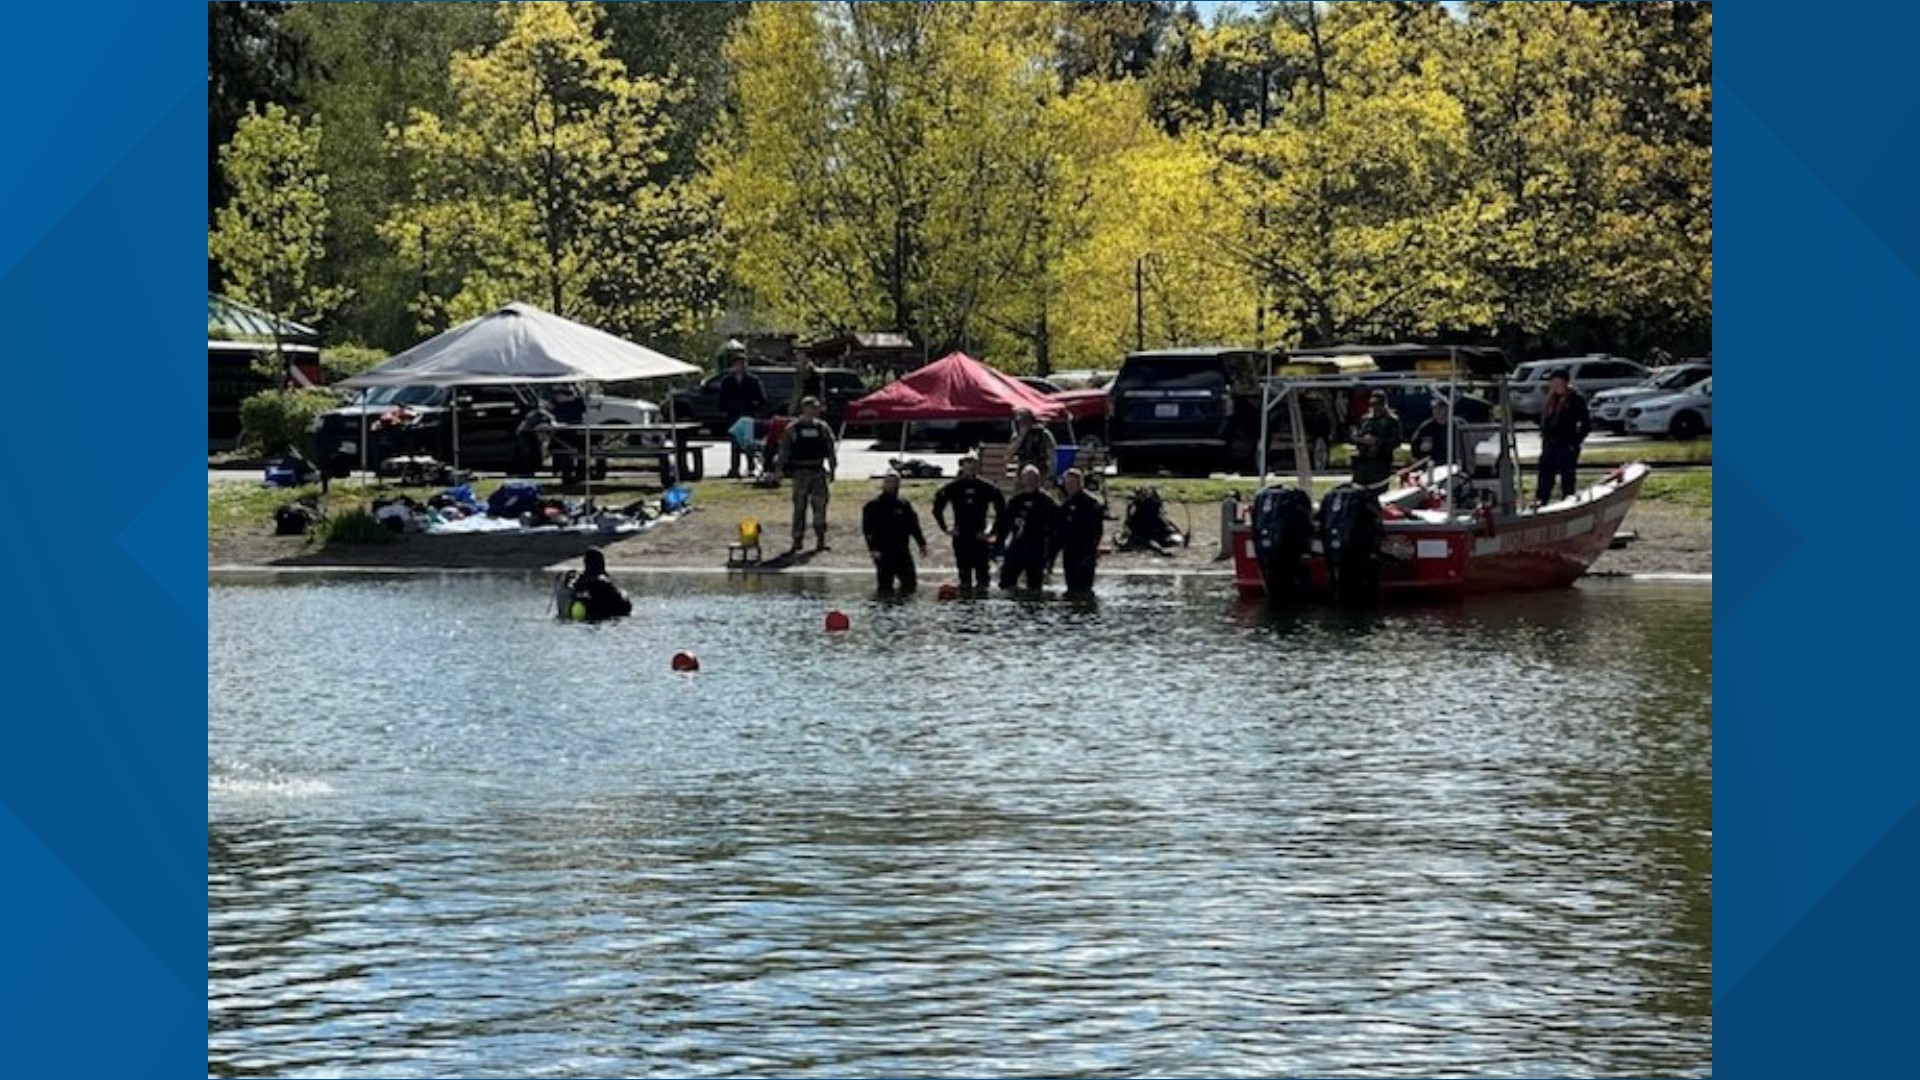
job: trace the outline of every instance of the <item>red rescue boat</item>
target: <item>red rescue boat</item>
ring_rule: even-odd
[[[1642,463],[1621,467],[1572,498],[1534,508],[1501,510],[1493,506],[1449,511],[1437,504],[1434,484],[1419,483],[1388,491],[1380,497],[1382,516],[1376,564],[1378,589],[1382,600],[1538,590],[1571,586],[1611,544],[1650,470]],[[1236,588],[1243,598],[1265,598],[1272,562],[1263,563],[1254,521],[1243,521],[1231,530],[1231,550]],[[1303,558],[1305,577],[1301,600],[1333,600],[1334,582],[1322,538],[1313,537]]]

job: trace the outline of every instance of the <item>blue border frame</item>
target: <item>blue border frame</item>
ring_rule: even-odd
[[[202,755],[201,378],[193,327],[202,290],[205,14],[200,4],[117,5],[17,7],[0,47],[0,83],[10,93],[6,214],[0,217],[0,323],[19,401],[9,413],[17,459],[58,463],[14,476],[23,526],[4,532],[21,632],[6,653],[14,690],[0,750],[0,1021],[10,1074],[38,1075],[85,1064],[155,1076],[204,1074],[204,765]],[[1920,729],[1906,691],[1908,625],[1920,605],[1906,556],[1916,530],[1899,471],[1920,443],[1901,380],[1920,294],[1920,214],[1912,210],[1910,42],[1920,36],[1920,10],[1886,1],[1814,8],[1777,2],[1720,5],[1717,80],[1719,335],[1729,362],[1717,496],[1732,542],[1720,552],[1721,749],[1716,780],[1718,1068],[1735,1077],[1894,1070],[1905,1064],[1901,980],[1917,959],[1913,868],[1920,865]]]

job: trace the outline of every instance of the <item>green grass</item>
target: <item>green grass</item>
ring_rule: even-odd
[[[1700,439],[1689,442],[1662,440],[1650,444],[1632,447],[1589,447],[1581,453],[1581,465],[1608,466],[1638,462],[1654,464],[1712,465],[1712,439]]]
[[[1708,471],[1675,471],[1663,472],[1656,469],[1642,485],[1641,498],[1651,502],[1658,502],[1692,509],[1712,511],[1712,473]]]

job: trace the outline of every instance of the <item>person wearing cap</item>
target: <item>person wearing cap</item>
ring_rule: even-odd
[[[1059,509],[1052,497],[1041,490],[1042,474],[1036,467],[1029,465],[1020,470],[1017,491],[996,521],[994,535],[995,541],[1006,545],[999,582],[1002,589],[1012,590],[1023,577],[1028,591],[1039,591],[1052,554]]]
[[[1106,507],[1085,489],[1084,476],[1078,468],[1070,468],[1062,476],[1065,497],[1058,509],[1056,536],[1067,593],[1090,593],[1093,589],[1100,543],[1105,533]]]
[[[1386,393],[1376,390],[1371,394],[1369,414],[1363,418],[1356,430],[1352,482],[1365,486],[1377,486],[1392,476],[1395,450],[1403,440],[1403,430],[1399,419],[1389,406]]]
[[[583,555],[583,570],[570,581],[573,600],[584,608],[586,621],[594,621],[631,615],[632,603],[612,581],[607,571],[604,553],[597,549],[589,549]]]
[[[798,552],[803,545],[807,515],[810,507],[819,551],[827,551],[827,509],[830,497],[830,484],[837,466],[837,451],[832,431],[819,418],[820,404],[817,398],[807,397],[800,402],[801,417],[786,428],[782,435],[777,458],[777,469],[793,482],[792,552]]]
[[[940,529],[952,537],[953,551],[962,589],[987,589],[990,584],[991,534],[1006,506],[1006,499],[997,488],[978,476],[979,458],[969,453],[959,460],[959,477],[938,489],[933,502],[933,518]],[[954,514],[950,527],[946,515],[950,506]]]
[[[1039,424],[1031,409],[1022,407],[1015,410],[1013,417],[1013,434],[1009,456],[1016,470],[1031,466],[1038,470],[1043,480],[1051,480],[1055,473],[1057,441],[1044,425]]]
[[[1558,368],[1549,375],[1547,396],[1544,403],[1540,425],[1542,445],[1538,466],[1537,505],[1551,501],[1557,483],[1563,489],[1566,497],[1571,498],[1576,490],[1576,475],[1582,444],[1591,430],[1590,412],[1584,396],[1571,386],[1567,371]]]
[[[886,594],[913,592],[917,586],[916,566],[910,544],[917,544],[922,558],[927,554],[927,546],[916,511],[911,504],[899,495],[901,477],[897,471],[890,470],[884,475],[882,492],[864,506],[862,516],[862,531],[876,570],[879,591]]]

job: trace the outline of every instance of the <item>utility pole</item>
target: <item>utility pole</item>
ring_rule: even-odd
[[[1136,351],[1144,351],[1144,257],[1136,259],[1135,275],[1136,325]]]
[[[1258,108],[1259,128],[1263,135],[1269,129],[1270,113],[1270,86],[1271,72],[1270,63],[1264,61],[1260,68],[1260,83]],[[1256,314],[1255,323],[1256,335],[1255,348],[1265,349],[1266,282],[1262,279],[1256,281]],[[1267,207],[1263,195],[1257,209],[1258,242],[1264,242],[1267,225]]]

